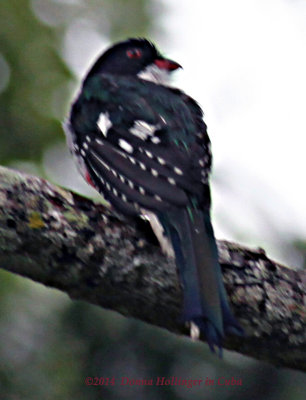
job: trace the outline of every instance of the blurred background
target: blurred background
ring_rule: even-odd
[[[306,3],[301,0],[197,0],[0,0],[0,164],[47,178],[51,181],[92,197],[97,196],[79,177],[67,151],[61,124],[67,115],[71,100],[77,93],[81,78],[99,54],[114,41],[134,36],[146,36],[155,42],[163,53],[182,64],[185,70],[176,73],[175,84],[197,99],[203,108],[213,146],[214,170],[212,182],[213,218],[217,237],[265,248],[269,256],[295,268],[305,268],[306,230],[305,210],[306,54]],[[80,302],[72,302],[63,294],[0,270],[0,400],[65,399],[236,399],[274,399],[301,400],[305,398],[306,384],[305,375],[286,369],[280,369],[226,351],[222,362],[211,355],[205,346],[170,334],[162,330]],[[84,382],[86,376],[115,377],[117,383],[121,377],[144,379],[168,376],[197,379],[217,379],[221,377],[242,379],[242,386],[224,387],[138,386],[87,387]]]

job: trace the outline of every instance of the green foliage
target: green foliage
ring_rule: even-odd
[[[10,80],[6,89],[0,96],[0,163],[6,163],[13,159],[30,159],[38,161],[45,146],[58,139],[62,134],[59,121],[52,114],[52,98],[54,91],[64,84],[71,75],[61,59],[57,51],[59,44],[54,31],[37,20],[31,11],[27,0],[2,0],[0,4],[0,51],[8,63],[10,71]]]

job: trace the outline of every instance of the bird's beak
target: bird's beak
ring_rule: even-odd
[[[179,68],[182,68],[182,66],[176,62],[169,59],[163,58],[157,58],[159,59],[155,59],[154,64],[157,65],[158,68],[163,69],[169,71],[173,71]]]

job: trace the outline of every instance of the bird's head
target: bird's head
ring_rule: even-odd
[[[101,55],[90,70],[86,78],[87,79],[93,76],[93,75],[106,73],[129,76],[138,76],[139,78],[149,80],[161,84],[166,84],[169,77],[170,73],[181,67],[179,64],[162,56],[153,44],[149,41],[145,39],[132,38],[125,41],[119,42],[112,46]]]

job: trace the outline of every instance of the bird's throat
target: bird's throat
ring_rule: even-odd
[[[156,64],[151,64],[148,66],[142,71],[136,75],[141,79],[143,79],[158,84],[165,86],[170,86],[170,74],[171,72],[164,69],[159,68]]]

